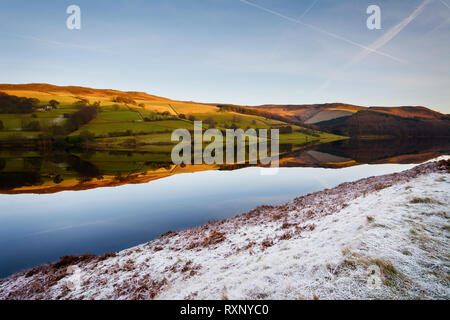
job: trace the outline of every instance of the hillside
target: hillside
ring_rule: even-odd
[[[360,111],[350,116],[344,117],[322,122],[316,123],[317,127],[332,133],[362,138],[367,137],[384,137],[388,138],[397,137],[446,137],[450,136],[450,119],[444,116],[431,118],[428,114],[427,117],[413,116],[401,116],[395,115],[390,112],[375,112],[370,109],[368,110]],[[408,114],[421,114],[413,112]]]
[[[339,103],[331,103],[329,104],[299,105],[267,105],[251,107],[253,109],[285,117],[300,124],[308,125],[314,128],[331,133],[353,137],[364,138],[371,137],[369,138],[418,137],[445,137],[450,136],[450,117],[422,106],[382,107],[367,107],[351,105]]]
[[[250,107],[254,109],[279,115],[284,116],[299,121],[312,124],[320,121],[329,120],[354,113],[366,109],[364,107],[340,103],[326,103],[328,104],[292,105],[266,105]],[[323,118],[323,113],[326,113],[330,115]],[[330,116],[334,113],[334,117]]]
[[[165,98],[147,94],[146,92],[123,91],[108,89],[95,89],[77,86],[57,86],[49,84],[39,83],[34,83],[30,84],[0,84],[0,91],[2,91],[11,94],[20,95],[24,92],[26,97],[27,92],[40,93],[44,96],[46,94],[50,96],[60,95],[61,96],[70,96],[77,97],[81,96],[85,97],[102,98],[109,98],[119,96],[126,97],[134,100],[151,101],[172,101],[172,100]]]
[[[192,129],[193,120],[201,120],[207,123],[204,128],[214,127],[222,130],[230,128],[246,128],[262,129],[291,127],[282,137],[283,142],[288,143],[300,144],[320,139],[337,139],[341,136],[367,138],[450,137],[450,116],[419,106],[385,107],[367,107],[341,103],[293,105],[276,105],[248,106],[209,104],[173,100],[141,92],[86,88],[77,86],[56,86],[48,84],[0,84],[0,92],[9,95],[37,99],[41,108],[53,100],[59,101],[58,107],[49,112],[32,114],[33,120],[26,115],[20,116],[2,113],[0,117],[4,127],[0,130],[0,140],[8,140],[12,137],[31,139],[44,135],[55,136],[54,127],[63,123],[82,106],[96,105],[98,113],[95,118],[65,133],[73,137],[79,137],[83,131],[89,133],[95,140],[95,144],[102,149],[128,149],[128,145],[136,145],[144,151],[150,145],[171,145],[168,135],[174,128]]]
[[[191,102],[176,101],[141,92],[129,92],[107,89],[96,89],[73,86],[57,86],[46,84],[0,84],[0,144],[6,147],[40,147],[55,143],[73,145],[101,150],[132,151],[140,151],[170,154],[174,144],[171,140],[171,133],[176,129],[186,129],[190,131],[194,130],[194,121],[203,121],[203,130],[214,128],[221,130],[240,128],[245,129],[280,129],[280,143],[299,145],[315,142],[325,142],[344,138],[339,136],[305,128],[286,119],[257,114],[249,114],[227,109],[214,105]]]
[[[429,109],[425,107],[417,106],[403,106],[401,107],[370,107],[369,110],[371,111],[389,114],[407,118],[414,118],[435,119],[440,119],[446,116],[435,111]]]

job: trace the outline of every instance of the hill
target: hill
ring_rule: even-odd
[[[58,86],[47,84],[0,84],[0,92],[13,96],[38,99],[43,107],[52,100],[56,100],[60,103],[57,110],[43,114],[36,114],[32,117],[38,118],[41,127],[54,127],[55,121],[64,122],[60,117],[75,113],[80,104],[98,106],[99,113],[96,118],[74,131],[70,131],[70,136],[79,136],[84,130],[92,133],[99,145],[117,148],[119,144],[123,145],[124,139],[109,139],[130,136],[167,133],[177,127],[190,129],[194,120],[201,120],[209,123],[208,127],[215,127],[219,129],[236,128],[274,128],[291,127],[294,134],[282,136],[290,141],[311,141],[320,136],[328,138],[323,132],[334,135],[364,138],[448,137],[450,133],[450,117],[422,106],[383,107],[379,106],[368,107],[336,102],[320,104],[243,106],[199,103],[173,100],[142,92],[87,88],[78,86]],[[19,117],[0,115],[4,127],[0,135],[0,139],[13,135],[30,138],[39,136],[41,130],[34,130],[37,126],[24,116]],[[138,144],[148,144],[148,139],[137,138]],[[169,141],[166,136],[157,138],[158,143]],[[155,142],[152,136],[151,143]]]
[[[442,115],[441,117],[430,117],[428,114],[427,117],[413,116],[400,116],[387,112],[378,112],[370,110],[359,111],[351,116],[343,117],[327,121],[316,123],[317,126],[323,130],[337,134],[342,134],[353,137],[365,138],[366,137],[383,137],[387,138],[398,137],[446,137],[450,136],[450,119]],[[411,113],[415,115],[420,113]]]
[[[421,106],[383,107],[368,107],[358,106],[340,103],[330,103],[326,104],[300,105],[267,105],[251,107],[253,109],[285,117],[302,125],[309,125],[317,129],[331,133],[353,137],[363,138],[372,137],[382,138],[403,137],[446,137],[450,135],[450,120],[449,116]]]
[[[205,104],[192,102],[177,101],[141,92],[86,88],[77,86],[58,86],[47,84],[0,84],[0,94],[3,100],[7,102],[7,106],[0,105],[0,144],[6,147],[32,145],[38,141],[41,146],[44,139],[102,150],[141,151],[161,153],[170,153],[174,144],[171,140],[171,132],[181,128],[193,131],[195,120],[203,121],[203,129],[214,128],[221,130],[233,128],[251,129],[280,129],[280,143],[299,145],[314,142],[322,142],[343,138],[330,134],[324,133],[301,126],[284,118],[273,117],[269,114],[249,113],[222,108],[218,105]]]
[[[69,96],[71,95],[75,98],[81,96],[86,97],[101,98],[99,97],[109,98],[119,96],[135,100],[150,101],[173,101],[169,99],[148,94],[144,92],[127,91],[123,91],[108,89],[95,89],[77,86],[58,86],[42,83],[32,83],[30,84],[0,84],[0,91],[2,91],[11,94],[20,95],[21,92],[31,92],[52,95]]]

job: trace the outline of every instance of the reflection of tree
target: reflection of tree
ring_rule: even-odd
[[[77,177],[78,182],[82,184],[82,183],[86,183],[92,180],[92,178],[83,176],[78,176],[80,177]]]
[[[114,177],[115,180],[119,181],[123,181],[124,179],[123,180],[122,176],[120,172],[117,172]]]
[[[82,160],[79,158],[75,156],[70,156],[69,160],[70,168],[77,172],[81,180],[84,182],[89,178],[90,179],[95,178],[101,175],[100,170],[93,164],[89,162]]]
[[[58,184],[62,182],[63,181],[65,180],[59,175],[58,175],[54,177],[53,182],[56,184]]]
[[[170,170],[172,163],[166,162],[159,162],[147,161],[146,163],[145,161],[145,166],[150,169],[155,170],[162,168],[167,169],[165,170]]]
[[[293,148],[293,145],[291,144],[280,144],[279,147],[279,151],[280,153],[287,152],[291,152]]]
[[[33,186],[40,185],[43,183],[40,176],[39,172],[10,172],[6,173],[0,173],[0,190],[6,190],[28,186]]]
[[[35,171],[40,171],[43,161],[44,160],[40,157],[30,157],[24,159],[24,167],[26,171],[30,171],[28,170]]]

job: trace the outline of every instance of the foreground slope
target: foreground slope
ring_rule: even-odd
[[[278,207],[263,206],[243,215],[179,232],[169,232],[154,241],[114,254],[99,256],[63,257],[56,263],[16,274],[0,282],[0,299],[328,299],[393,298],[450,299],[448,226],[450,182],[450,160],[442,161],[424,164],[400,173],[368,178],[304,196]]]

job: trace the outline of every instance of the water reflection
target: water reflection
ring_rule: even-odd
[[[225,165],[175,165],[171,162],[170,154],[163,153],[79,150],[62,150],[43,153],[29,150],[9,150],[0,152],[0,193],[10,194],[31,193],[52,193],[69,190],[83,190],[101,187],[109,187],[127,184],[144,183],[182,173],[212,170],[234,170],[249,166],[245,164]],[[400,163],[419,163],[450,152],[450,142],[446,139],[413,139],[409,140],[343,140],[315,146],[301,147],[290,145],[280,145],[280,167],[309,167],[340,168],[363,164]]]

